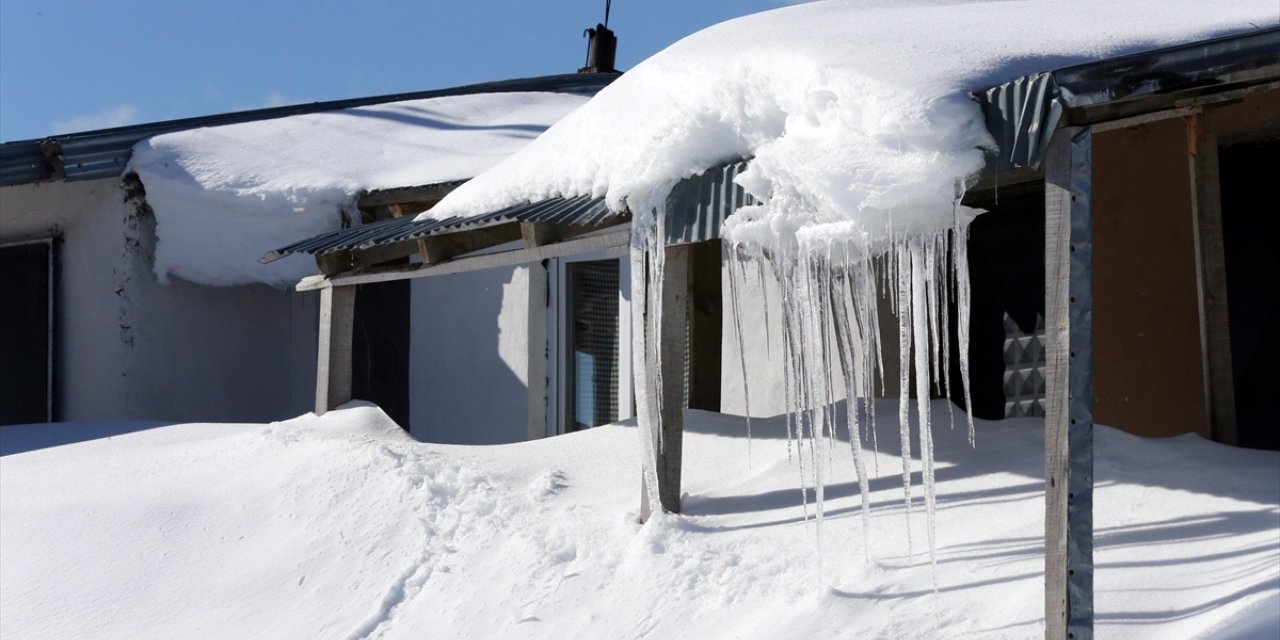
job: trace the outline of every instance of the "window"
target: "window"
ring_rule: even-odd
[[[598,253],[549,261],[551,291],[548,330],[549,346],[548,435],[571,432],[606,424],[632,415],[631,402],[629,284],[629,266],[624,258],[608,258]]]

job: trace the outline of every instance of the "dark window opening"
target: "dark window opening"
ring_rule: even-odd
[[[48,422],[52,420],[52,246],[52,242],[37,242],[0,247],[0,425]]]
[[[1267,404],[1275,386],[1274,365],[1280,361],[1280,254],[1276,242],[1280,229],[1273,187],[1280,162],[1280,139],[1225,147],[1220,150],[1219,165],[1229,324],[1238,444],[1243,447],[1280,450],[1280,432]]]

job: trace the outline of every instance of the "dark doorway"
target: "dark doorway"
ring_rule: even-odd
[[[352,349],[352,398],[370,401],[380,406],[386,414],[405,430],[409,431],[409,343],[411,283],[408,279],[388,282],[359,285],[356,293]]]
[[[0,425],[49,422],[52,418],[52,241],[42,241],[0,247]]]
[[[969,227],[968,251],[971,289],[970,322],[970,390],[973,416],[984,419],[1043,415],[1043,352],[1044,256],[1044,183],[1038,180],[988,191],[969,193],[963,204],[985,210]],[[963,405],[957,340],[951,340],[950,378],[953,388],[947,392],[953,401]],[[953,302],[949,316],[951,336],[956,336],[956,308]]]
[[[1229,321],[1238,444],[1243,447],[1280,450],[1280,428],[1269,405],[1270,395],[1275,392],[1275,364],[1280,361],[1280,255],[1276,244],[1280,234],[1280,205],[1275,200],[1274,185],[1280,170],[1280,139],[1220,148],[1219,165]]]

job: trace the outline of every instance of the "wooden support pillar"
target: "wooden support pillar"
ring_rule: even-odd
[[[315,414],[322,415],[327,411],[351,400],[352,396],[352,345],[356,286],[332,286],[320,289],[319,331]]]
[[[661,434],[655,445],[659,500],[664,511],[678,513],[680,508],[683,432],[683,410],[687,403],[685,384],[688,351],[689,291],[691,246],[687,245],[667,246],[662,276],[661,325],[657,329],[658,336],[648,335],[645,341],[646,378],[636,383],[648,385],[649,398],[661,398],[661,412],[650,417],[657,417],[655,435]],[[642,487],[641,521],[648,520],[649,504]],[[661,389],[656,373],[659,349],[661,354]],[[653,329],[651,322],[645,321],[646,331]]]
[[[1198,301],[1199,305],[1203,370],[1210,433],[1214,440],[1231,445],[1238,444],[1228,308],[1224,239],[1218,163],[1218,142],[1210,117],[1192,114],[1186,116],[1188,157],[1196,251]]]
[[[527,415],[527,439],[531,440],[544,438],[547,433],[548,391],[548,318],[549,278],[545,260],[529,263],[527,270],[527,365],[526,372],[528,396]]]
[[[1093,539],[1092,535],[1093,437],[1091,257],[1091,131],[1087,128],[1062,128],[1054,134],[1045,158],[1046,284],[1046,424],[1045,607],[1046,638],[1053,640],[1087,640],[1093,637]]]

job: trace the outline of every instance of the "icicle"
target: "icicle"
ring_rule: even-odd
[[[912,307],[914,339],[916,345],[915,354],[917,409],[919,421],[918,429],[923,470],[923,482],[925,497],[928,547],[930,564],[933,569],[934,590],[937,591],[936,576],[936,529],[935,522],[936,500],[932,435],[931,436],[929,354],[927,353],[929,304],[926,280],[931,271],[928,266],[921,240],[915,240],[910,243]]]
[[[631,269],[632,365],[638,429],[641,441],[643,483],[650,514],[660,514],[662,510],[658,493],[657,457],[657,422],[649,392],[648,375],[649,358],[647,349],[653,347],[647,336],[649,322],[647,308],[653,302],[647,286],[646,271],[648,264],[646,253],[651,245],[652,238],[648,237],[645,228],[633,227],[632,245],[630,251]]]
[[[953,244],[954,267],[957,297],[957,330],[959,345],[959,355],[961,367],[961,380],[965,402],[969,445],[975,448],[976,442],[970,387],[969,367],[970,286],[967,253],[967,241],[968,221],[963,219],[959,194],[955,201],[954,215]]]
[[[731,253],[728,260],[729,270],[728,276],[730,287],[730,294],[734,333],[737,341],[742,378],[742,383],[744,410],[746,414],[746,424],[748,459],[748,469],[752,464],[752,448],[750,396],[745,354],[745,347],[740,324],[740,297],[737,282],[739,275],[743,275],[744,286],[745,279],[740,262],[740,255],[738,245],[726,245]]]
[[[897,254],[896,266],[897,272],[897,309],[899,324],[899,421],[901,445],[902,472],[908,551],[908,558],[913,557],[910,523],[911,503],[911,447],[909,415],[909,387],[910,381],[912,336],[910,262],[909,252],[900,249]]]
[[[832,306],[834,314],[836,342],[842,372],[845,378],[847,427],[849,434],[850,448],[861,498],[862,525],[864,541],[863,548],[865,557],[869,558],[869,517],[870,503],[868,482],[861,444],[861,436],[857,414],[856,366],[852,345],[854,337],[843,300],[847,295],[845,288],[846,279],[838,279],[832,282]]]
[[[939,260],[941,267],[941,277],[945,287],[943,300],[940,306],[941,315],[940,324],[941,329],[942,359],[943,397],[947,399],[948,419],[949,429],[954,430],[955,423],[954,416],[954,404],[951,400],[953,391],[950,375],[950,322],[949,311],[954,292],[952,285],[951,270],[951,262],[945,258],[950,250],[950,240],[945,232],[941,237],[942,246],[940,248],[943,258]]]
[[[758,281],[762,298],[764,317],[766,354],[771,353],[771,336],[770,309],[768,289],[765,272],[765,262],[767,258],[762,251],[757,260],[757,269]]]

